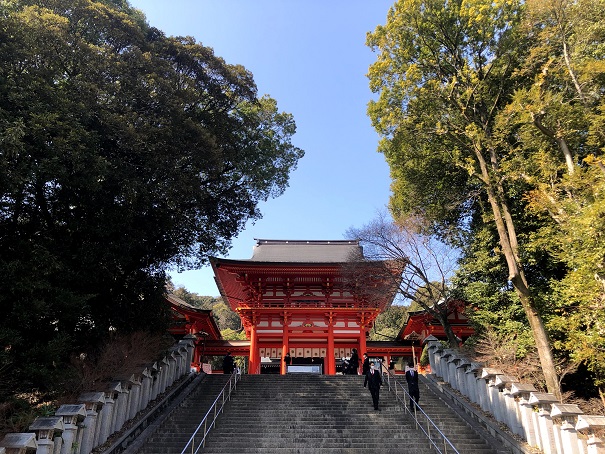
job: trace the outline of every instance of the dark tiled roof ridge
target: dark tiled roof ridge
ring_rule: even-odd
[[[359,240],[355,239],[335,240],[294,240],[272,239],[267,239],[253,238],[259,244],[270,244],[274,245],[281,244],[292,244],[296,245],[315,244],[319,245],[336,244],[358,244]]]

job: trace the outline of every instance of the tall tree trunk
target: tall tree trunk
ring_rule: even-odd
[[[505,195],[498,192],[498,184],[494,185],[485,159],[480,149],[475,151],[481,171],[481,178],[485,186],[488,198],[493,214],[499,237],[499,241],[508,266],[509,274],[509,279],[513,285],[528,319],[540,359],[542,371],[545,379],[547,390],[558,398],[561,399],[561,391],[551,347],[542,319],[532,300],[530,290],[523,272],[522,264],[516,252],[516,233],[511,216],[504,217],[503,214],[509,211],[505,201]]]

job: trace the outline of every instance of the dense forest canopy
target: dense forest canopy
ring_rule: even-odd
[[[579,367],[586,369],[605,400],[605,228],[605,136],[603,132],[605,109],[605,2],[601,0],[398,0],[390,10],[386,24],[368,35],[367,43],[378,55],[369,71],[370,87],[379,97],[369,103],[368,113],[381,137],[379,148],[390,164],[393,190],[390,207],[395,217],[420,216],[427,220],[431,231],[464,251],[456,281],[465,298],[476,306],[475,321],[480,331],[497,330],[504,340],[512,335],[520,339],[518,354],[536,347],[547,389],[560,396],[563,374]]]
[[[280,112],[274,99],[258,95],[252,74],[240,65],[229,64],[191,37],[170,37],[146,23],[144,15],[121,0],[11,0],[0,2],[0,289],[0,394],[31,388],[46,390],[60,387],[70,353],[91,350],[108,336],[140,330],[163,331],[168,310],[164,300],[167,269],[205,264],[208,256],[224,253],[248,220],[261,217],[257,203],[280,195],[288,185],[289,175],[304,153],[290,142],[296,128],[292,115]]]

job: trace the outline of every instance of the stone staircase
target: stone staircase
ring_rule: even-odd
[[[190,394],[159,426],[155,431],[142,445],[136,452],[140,454],[150,453],[159,453],[166,454],[175,453],[180,454],[195,430],[229,379],[229,375],[217,374],[211,374],[202,376],[197,386]]]
[[[473,422],[465,420],[457,413],[444,403],[443,396],[436,394],[427,386],[423,377],[421,377],[420,386],[420,399],[419,403],[423,410],[437,426],[442,433],[447,437],[461,454],[500,454],[511,453],[506,449],[497,441],[487,433],[481,427],[477,427]],[[480,431],[483,437],[479,435],[478,431]],[[489,438],[489,443],[485,440]]]
[[[208,438],[202,453],[243,453],[314,454],[319,452],[329,454],[394,453],[411,452],[421,454],[434,452],[422,432],[416,428],[413,419],[406,414],[386,387],[381,390],[380,411],[374,411],[369,391],[363,387],[363,379],[359,376],[327,376],[307,374],[284,375],[244,375]],[[179,411],[173,413],[138,451],[138,454],[163,454],[180,453],[197,425],[226,381],[226,377],[221,375],[209,375],[202,380],[197,390],[188,398]],[[420,403],[424,410],[450,439],[461,454],[494,454],[501,451],[493,449],[423,385]]]

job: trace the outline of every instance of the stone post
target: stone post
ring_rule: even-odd
[[[150,369],[146,366],[141,373],[141,399],[140,403],[139,412],[146,408],[149,403],[151,399],[151,385],[152,379]]]
[[[186,345],[187,350],[187,354],[186,363],[187,369],[185,370],[189,370],[193,362],[194,358],[195,345],[197,340],[196,336],[192,334],[186,334],[183,338],[179,343]]]
[[[553,418],[555,431],[555,440],[558,453],[573,454],[584,454],[584,450],[580,451],[580,442],[575,427],[579,415],[583,414],[579,407],[573,404],[568,404],[552,403],[551,418]]]
[[[603,439],[598,436],[598,434],[602,433],[605,428],[605,416],[599,416],[579,415],[575,429],[588,437],[586,444],[587,446],[587,454],[603,454],[605,451],[605,445]]]
[[[443,379],[444,373],[442,369],[443,369],[443,364],[445,364],[445,360],[443,360],[442,356],[444,352],[442,345],[434,350],[435,373],[436,376],[441,378],[442,379]]]
[[[518,401],[518,405],[522,430],[519,434],[520,435],[525,438],[526,442],[532,447],[537,447],[537,434],[534,426],[533,417],[533,405],[529,403],[530,394],[537,391],[531,384],[513,383],[511,386],[511,393]]]
[[[490,412],[498,421],[502,422],[499,393],[499,389],[495,385],[495,379],[496,375],[504,375],[503,372],[498,369],[490,368],[483,368],[482,371],[481,378],[486,381],[487,393],[487,407],[483,410]]]
[[[456,370],[457,381],[459,385],[459,391],[464,395],[470,398],[470,393],[468,388],[467,375],[467,369],[471,366],[471,362],[467,359],[463,357],[461,357],[458,362]]]
[[[114,425],[113,432],[119,431],[123,426],[127,419],[128,413],[129,393],[130,395],[129,383],[126,381],[120,380],[120,387],[116,401],[114,409],[115,416],[114,419]]]
[[[109,437],[114,431],[115,422],[117,411],[116,403],[122,387],[119,381],[113,381],[105,389],[105,405],[101,408],[99,438],[99,444],[101,445],[106,442]]]
[[[538,407],[538,413],[534,414],[534,418],[537,418],[537,423],[539,434],[537,439],[539,448],[546,454],[556,454],[556,446],[554,430],[551,414],[552,404],[559,402],[559,401],[555,395],[548,393],[544,393],[532,392],[530,395],[529,403]]]
[[[447,374],[449,383],[452,388],[459,391],[460,390],[460,386],[458,382],[457,371],[457,364],[459,363],[459,359],[456,351],[452,349],[448,349],[450,354],[447,358]]]
[[[53,454],[55,450],[55,440],[56,438],[59,449],[61,440],[60,436],[64,430],[63,418],[60,416],[53,416],[49,417],[39,417],[29,426],[29,430],[33,431],[36,435],[37,447],[36,454]]]
[[[445,349],[441,354],[440,368],[443,380],[443,381],[447,382],[451,384],[451,380],[449,376],[449,359],[452,355],[452,350],[450,349]]]
[[[498,395],[500,402],[500,406],[502,419],[501,422],[505,423],[512,430],[513,425],[517,423],[516,412],[516,406],[514,397],[511,393],[511,386],[513,382],[518,381],[513,377],[505,374],[495,376],[495,387],[499,389],[500,391]]]
[[[490,404],[488,386],[488,380],[483,377],[483,366],[477,370],[475,389],[477,393],[478,403],[483,411],[490,412]]]
[[[81,454],[89,454],[96,445],[99,439],[100,427],[98,415],[105,402],[104,392],[91,392],[80,395],[78,401],[84,404],[86,409],[86,416],[83,423],[83,428],[82,441],[78,452]]]
[[[176,379],[177,369],[177,363],[176,359],[177,353],[173,350],[168,356],[167,358],[169,366],[168,368],[168,372],[166,384],[166,388],[170,387]]]
[[[188,353],[188,345],[179,342],[179,348],[177,352],[180,357],[177,357],[178,363],[178,368],[177,379],[181,377],[186,374],[190,373],[191,367],[191,362],[188,362],[187,360],[189,356]]]
[[[128,378],[129,386],[130,390],[127,415],[127,421],[135,417],[139,410],[140,405],[141,389],[141,383],[138,374],[133,374]]]
[[[431,373],[437,375],[437,367],[435,364],[435,359],[434,355],[436,350],[442,348],[442,344],[434,336],[430,335],[423,341],[427,346],[430,368],[431,366]]]
[[[159,365],[155,361],[150,370],[151,376],[151,392],[150,399],[155,400],[159,394],[160,381]]]
[[[64,431],[62,435],[63,441],[60,454],[72,454],[74,449],[80,446],[81,440],[81,431],[78,430],[78,425],[86,418],[86,409],[84,404],[69,404],[67,405],[62,405],[54,414],[63,418],[64,427]]]
[[[37,449],[37,445],[36,438],[34,433],[8,433],[0,443],[0,450],[7,450],[12,454],[18,454],[35,453]]]
[[[482,366],[480,363],[475,362],[471,362],[469,367],[466,370],[466,376],[467,384],[466,386],[469,392],[468,396],[471,400],[477,404],[480,404],[480,398],[479,393],[477,388],[478,384],[477,379],[477,373],[481,374],[480,373]]]
[[[160,385],[158,390],[160,394],[164,393],[168,385],[169,366],[169,362],[167,357],[165,357],[161,360],[159,369],[160,379]]]

